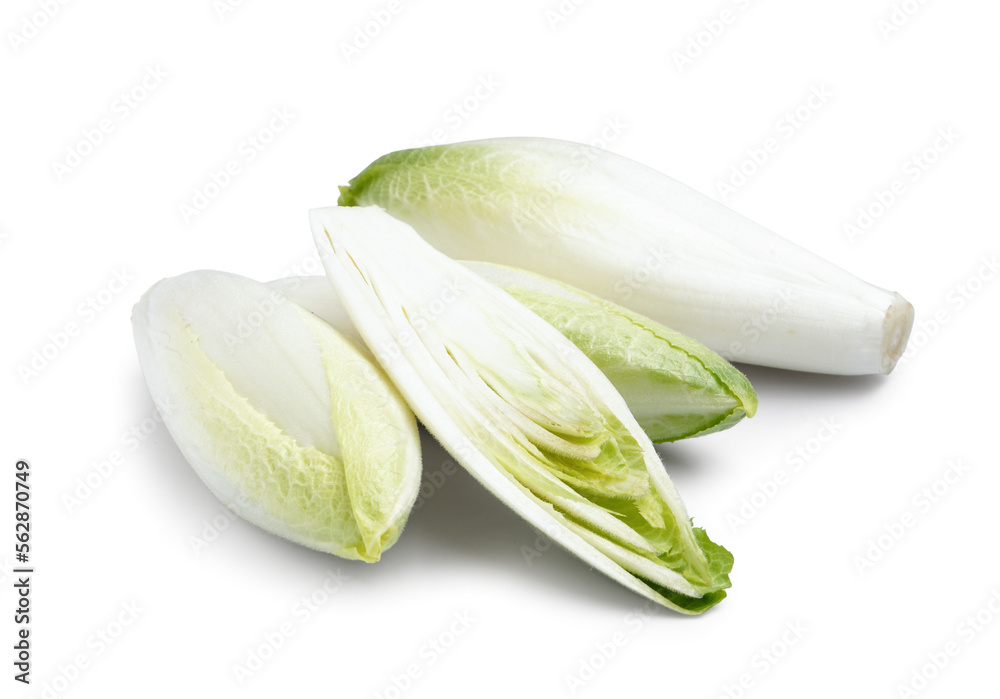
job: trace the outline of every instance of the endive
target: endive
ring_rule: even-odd
[[[134,308],[132,318],[136,348],[148,388],[157,405],[169,406],[162,418],[178,446],[202,480],[223,503],[257,526],[308,547],[350,558],[374,562],[398,537],[416,496],[420,479],[420,447],[414,416],[380,368],[333,328],[264,285],[237,275],[212,271],[196,271],[162,281],[150,288]]]
[[[627,158],[578,144],[544,138],[502,138],[398,151],[381,157],[341,189],[341,206],[377,205],[412,225],[431,244],[452,257],[517,266],[567,283],[638,312],[694,338],[728,359],[781,368],[836,374],[890,373],[902,353],[913,321],[913,308],[901,295],[871,285],[677,181]]]
[[[478,262],[466,262],[462,264],[486,280],[502,288],[572,341],[610,380],[623,397],[643,430],[654,442],[666,442],[711,433],[728,428],[756,411],[757,397],[747,378],[722,358],[699,343],[641,315],[561,283],[513,268]],[[271,286],[320,317],[346,335],[357,336],[349,317],[325,277],[293,277],[270,282]]]
[[[724,597],[733,558],[692,524],[653,447],[608,379],[563,335],[508,294],[429,246],[408,226],[377,207],[331,208],[311,211],[312,229],[329,279],[357,329],[422,422],[475,478],[537,528],[618,582],[659,603],[686,613],[700,613]]]

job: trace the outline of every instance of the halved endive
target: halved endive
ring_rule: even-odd
[[[329,280],[362,337],[425,426],[475,478],[531,524],[599,570],[638,593],[683,613],[700,613],[724,598],[733,557],[693,525],[655,450],[608,379],[572,342],[505,292],[429,246],[409,226],[376,207],[352,208],[335,207],[311,211],[312,228]]]
[[[544,138],[502,138],[398,151],[379,158],[341,189],[341,206],[378,205],[415,228],[430,243],[453,258],[486,261],[526,269],[575,286],[658,321],[701,342],[727,359],[780,368],[836,374],[889,374],[904,350],[913,320],[913,307],[900,295],[868,283],[671,178],[627,158],[580,144]]]
[[[466,262],[462,264],[486,280],[504,289],[537,315],[555,327],[597,365],[624,398],[633,416],[652,441],[661,443],[712,433],[730,427],[756,411],[757,397],[747,378],[721,357],[699,343],[648,318],[567,285],[514,268],[478,262]],[[319,316],[346,335],[357,335],[352,322],[325,277],[293,277],[270,282],[272,287]]]
[[[347,558],[373,562],[398,539],[420,484],[420,445],[414,416],[382,370],[354,344],[323,321],[262,284],[237,275],[213,271],[196,271],[161,281],[148,290],[133,310],[132,321],[138,356],[148,388],[181,452],[213,493],[232,510],[255,525],[300,544]]]

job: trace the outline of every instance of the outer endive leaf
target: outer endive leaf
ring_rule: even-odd
[[[691,527],[689,517],[654,448],[609,380],[566,337],[503,291],[430,247],[408,226],[375,207],[333,208],[311,211],[312,228],[329,279],[357,329],[422,422],[475,478],[525,519],[590,564],[631,589],[670,608],[689,613],[699,613],[724,597],[732,560]]]
[[[724,430],[756,412],[757,396],[746,377],[725,360],[701,344],[650,319],[564,284],[514,268],[478,262],[463,262],[466,267],[507,292],[562,333],[602,370],[623,397],[645,433],[655,442],[668,442]],[[358,333],[324,277],[293,277],[271,282],[271,286],[349,335]]]
[[[913,307],[901,296],[868,283],[670,177],[616,154],[570,142],[541,138],[499,138],[398,151],[379,158],[341,189],[341,206],[380,206],[415,228],[427,241],[452,258],[487,261],[522,268],[572,285],[636,311],[696,339],[728,359],[782,368],[838,374],[889,373],[905,348],[913,319]]]
[[[152,287],[134,308],[132,320],[137,351],[147,384],[156,404],[166,406],[164,421],[186,459],[215,495],[238,514],[262,528],[306,546],[349,558],[374,561],[397,539],[416,496],[420,478],[420,446],[414,417],[380,368],[356,346],[318,318],[258,282],[223,272],[197,271],[162,281]]]

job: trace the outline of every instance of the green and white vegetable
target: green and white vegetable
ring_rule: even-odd
[[[715,353],[695,341],[645,317],[564,284],[512,268],[480,262],[466,262],[462,264],[486,280],[503,289],[566,336],[611,380],[645,433],[655,442],[666,442],[710,433],[728,428],[756,411],[757,397],[747,378]],[[357,332],[325,277],[293,277],[269,283],[272,287],[328,322],[345,335],[357,337]]]
[[[573,343],[506,293],[429,246],[409,226],[376,207],[352,208],[335,207],[311,211],[313,231],[329,280],[362,337],[425,426],[475,478],[531,524],[599,570],[638,593],[683,613],[700,613],[724,598],[733,557],[693,525],[655,450],[608,379]]]
[[[147,385],[178,447],[211,491],[237,514],[268,531],[314,549],[371,562],[397,540],[415,499],[420,481],[420,444],[414,416],[380,368],[333,328],[264,285],[234,274],[201,270],[158,282],[146,293],[132,311],[135,344]]]
[[[398,151],[381,157],[341,189],[341,206],[378,205],[415,228],[431,244],[453,258],[486,261],[526,269],[561,281],[627,307],[702,342],[728,359],[774,367],[834,374],[885,374],[891,371],[904,350],[913,319],[913,308],[901,295],[871,285],[673,179],[626,158],[570,142],[538,138],[503,138]]]

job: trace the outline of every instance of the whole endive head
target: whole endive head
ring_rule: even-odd
[[[196,271],[161,281],[148,290],[133,310],[132,321],[138,357],[155,404],[169,406],[163,420],[186,459],[216,496],[239,515],[266,530],[306,546],[348,558],[374,561],[397,539],[416,496],[420,478],[420,448],[415,419],[381,369],[329,325],[262,284],[237,275],[213,271]]]
[[[609,380],[568,338],[508,294],[429,246],[407,225],[376,207],[334,208],[311,211],[314,234],[329,279],[357,329],[426,427],[480,482],[533,525],[607,575],[658,603],[690,614],[703,611],[724,597],[733,558],[694,527],[654,448]]]
[[[346,206],[378,205],[415,228],[432,246],[455,258],[490,262],[524,269],[572,285],[641,314],[693,338],[728,359],[780,368],[836,374],[889,373],[903,353],[913,320],[913,307],[900,295],[868,283],[672,178],[614,153],[576,143],[546,138],[498,138],[409,149],[381,156],[341,189],[340,204]]]

